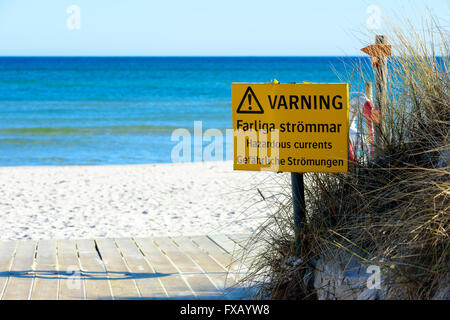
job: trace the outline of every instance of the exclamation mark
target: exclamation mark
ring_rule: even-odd
[[[252,101],[252,97],[250,93],[248,96],[249,108],[249,110],[252,110],[251,103],[252,103],[251,99]]]

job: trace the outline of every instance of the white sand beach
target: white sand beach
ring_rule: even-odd
[[[280,191],[279,180],[285,179],[285,175],[266,172],[251,172],[233,171],[231,162],[218,162],[137,165],[36,167],[0,167],[0,240],[35,239],[76,239],[106,237],[190,235],[207,234],[216,232],[237,233],[251,232],[270,212],[256,189],[261,190],[266,198]]]

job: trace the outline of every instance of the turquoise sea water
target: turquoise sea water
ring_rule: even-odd
[[[226,129],[231,127],[231,82],[270,82],[275,78],[281,82],[341,82],[336,74],[346,74],[346,66],[368,58],[334,57],[235,57],[214,57],[88,58],[31,58],[0,58],[0,166],[100,164],[127,164],[171,162],[171,149],[179,142],[171,140],[171,134],[175,128],[187,128],[192,132],[194,121],[202,121],[203,130],[210,128]]]

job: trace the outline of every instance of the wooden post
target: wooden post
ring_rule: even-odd
[[[365,85],[365,94],[368,99],[373,103],[373,86],[372,82],[366,82]]]
[[[380,115],[379,119],[379,123],[375,123],[375,138],[374,136],[376,150],[382,146],[384,138],[386,134],[385,129],[385,122],[387,99],[387,56],[376,56],[376,62],[374,66],[375,80],[375,99],[374,108],[379,111]],[[387,45],[387,36],[383,35],[376,35],[376,44]]]
[[[303,173],[299,173],[291,172],[292,197],[293,205],[294,222],[295,244],[295,253],[298,257],[300,255],[301,245],[301,235],[304,231],[304,227],[306,220],[306,205],[305,200],[304,181],[304,177]]]

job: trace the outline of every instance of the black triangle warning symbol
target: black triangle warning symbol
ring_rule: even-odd
[[[251,87],[248,87],[238,108],[236,112],[238,113],[245,114],[262,114],[265,112],[264,111],[261,105]]]

